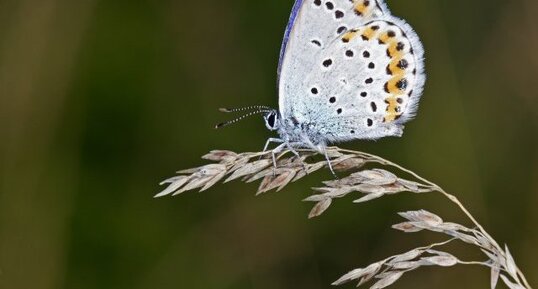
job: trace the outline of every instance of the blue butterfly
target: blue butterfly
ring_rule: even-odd
[[[278,74],[279,110],[264,106],[255,106],[237,109],[220,109],[226,112],[251,111],[237,119],[217,125],[222,127],[254,114],[263,114],[267,129],[278,132],[279,137],[267,139],[264,151],[273,143],[280,143],[273,151],[273,162],[275,153],[288,149],[298,155],[296,148],[310,148],[324,154],[333,172],[325,147],[329,144],[361,139],[377,139],[389,136],[402,136],[404,124],[415,116],[425,80],[423,56],[423,47],[416,33],[406,22],[392,15],[383,0],[295,0],[281,47]]]

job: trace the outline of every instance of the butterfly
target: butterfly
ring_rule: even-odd
[[[401,136],[406,122],[415,116],[425,81],[423,47],[415,31],[403,20],[392,15],[383,0],[295,0],[281,47],[278,69],[278,84],[279,110],[264,106],[258,106],[236,109],[220,109],[225,112],[250,111],[249,113],[235,120],[217,125],[222,127],[250,115],[263,114],[267,129],[278,132],[279,137],[267,139],[264,152],[271,143],[280,143],[273,151],[273,161],[275,153],[288,149],[298,155],[296,148],[310,148],[324,154],[332,171],[332,167],[326,152],[326,145],[354,140],[373,140],[390,136]]]

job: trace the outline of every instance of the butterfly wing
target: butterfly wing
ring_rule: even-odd
[[[297,34],[304,35],[299,38],[294,38],[294,30],[291,34],[287,52],[294,58],[298,55],[298,60],[285,58],[281,73],[280,92],[280,109],[283,117],[292,117],[303,123],[309,123],[316,132],[316,139],[323,142],[335,142],[353,139],[375,139],[386,136],[401,135],[404,122],[412,118],[416,111],[424,82],[423,65],[423,48],[416,34],[404,21],[390,15],[380,4],[380,10],[372,13],[375,17],[360,17],[342,34],[319,37],[326,43],[316,51],[309,40],[318,34],[312,28],[297,26]],[[336,26],[340,25],[335,18],[328,20],[317,18],[306,21],[298,17],[295,25],[318,26]],[[303,15],[309,15],[315,13],[311,11]],[[308,10],[304,3],[302,9]],[[356,2],[350,9],[355,9]]]
[[[357,27],[377,17],[390,14],[383,1],[378,0],[296,0],[291,13],[282,44],[278,71],[279,87],[279,107],[282,115],[289,115],[289,102],[297,86],[304,78],[307,73],[315,68],[316,64],[312,60],[333,41],[352,27]]]

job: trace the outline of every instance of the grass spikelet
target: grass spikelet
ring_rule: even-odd
[[[339,285],[353,281],[360,285],[370,282],[374,283],[370,288],[384,288],[393,284],[405,274],[425,266],[448,267],[458,265],[478,265],[486,267],[491,271],[490,285],[492,289],[497,286],[499,279],[511,289],[531,288],[524,275],[517,265],[507,246],[502,247],[487,232],[455,196],[446,192],[442,188],[411,171],[378,156],[362,152],[330,147],[327,151],[332,167],[339,173],[346,172],[347,176],[322,182],[321,186],[313,188],[313,194],[302,201],[315,203],[309,214],[309,218],[319,217],[334,204],[336,199],[343,198],[351,194],[360,194],[353,202],[358,203],[365,203],[382,197],[404,193],[422,194],[427,193],[439,193],[455,204],[471,221],[472,227],[443,220],[440,216],[423,209],[397,213],[405,220],[391,227],[406,233],[429,231],[445,235],[446,241],[416,248],[384,259],[361,268],[354,269],[337,280],[332,285]],[[238,153],[224,150],[215,150],[201,157],[214,163],[195,168],[179,171],[178,175],[162,182],[167,187],[154,197],[161,197],[180,194],[192,190],[204,191],[222,181],[226,182],[239,179],[245,182],[261,181],[256,194],[266,193],[273,190],[280,191],[290,183],[297,181],[307,175],[328,167],[327,161],[314,150],[299,150],[300,158],[289,151],[284,151],[276,156],[276,169],[273,164],[271,151]],[[463,261],[451,254],[439,248],[453,241],[458,241],[477,247],[484,255],[486,261]],[[406,179],[397,174],[406,174]],[[373,168],[365,169],[366,164]]]

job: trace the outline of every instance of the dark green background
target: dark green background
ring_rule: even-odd
[[[259,117],[216,132],[212,126],[230,116],[217,112],[218,107],[260,104],[276,106],[276,70],[280,42],[293,0],[166,1],[118,0],[0,0],[0,288],[331,288],[330,283],[349,270],[419,245],[439,240],[441,236],[426,233],[402,234],[389,228],[399,220],[396,211],[426,208],[452,221],[468,222],[452,205],[438,195],[401,195],[354,206],[351,197],[336,202],[322,218],[306,220],[310,205],[300,202],[328,173],[315,174],[278,192],[255,198],[256,184],[235,183],[220,185],[202,194],[191,192],[175,198],[152,199],[161,188],[157,183],[178,170],[203,164],[198,157],[212,149],[259,151],[269,135]],[[496,1],[440,0],[390,1],[390,9],[413,25],[425,45],[428,80],[417,119],[408,124],[403,138],[347,143],[341,146],[375,153],[399,163],[436,182],[460,198],[500,243],[507,243],[532,284],[538,287],[538,136],[538,4],[537,0]],[[394,288],[489,288],[489,271],[471,265],[451,268],[427,268],[406,275]],[[459,245],[450,247],[464,260],[484,258],[474,249]]]

